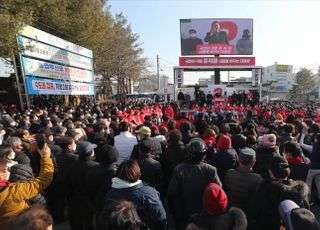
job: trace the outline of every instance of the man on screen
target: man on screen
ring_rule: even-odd
[[[252,54],[253,50],[253,43],[251,38],[250,31],[248,29],[244,29],[243,32],[242,38],[237,41],[236,48],[238,52],[238,54]]]
[[[210,31],[210,33],[209,31],[204,39],[204,41],[209,43],[210,44],[229,44],[227,38],[227,33],[223,31],[220,31],[220,25],[218,21],[214,21],[212,24]]]
[[[203,44],[202,40],[201,39],[197,37],[197,31],[194,29],[190,29],[189,32],[189,38],[182,40],[182,54],[185,55],[195,55],[196,53],[196,46],[199,44]]]

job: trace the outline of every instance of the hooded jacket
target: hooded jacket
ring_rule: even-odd
[[[269,148],[261,146],[256,149],[256,163],[254,167],[254,171],[259,174],[264,178],[269,178],[269,175],[268,170],[271,159],[275,156],[279,156],[279,151],[278,147],[271,147]]]
[[[217,153],[213,154],[213,155],[210,161],[210,164],[216,167],[220,178],[222,179],[223,178],[226,171],[232,168],[234,168],[237,162],[237,158],[238,158],[236,151],[234,149],[230,148],[230,149],[219,150]]]
[[[5,226],[9,220],[16,216],[20,212],[25,209],[29,207],[28,200],[36,195],[41,191],[42,191],[49,186],[52,180],[54,171],[52,159],[48,157],[40,159],[40,173],[38,177],[28,182],[20,182],[10,183],[5,189],[0,192],[0,224],[1,228]]]
[[[278,205],[284,200],[292,200],[301,207],[309,209],[308,194],[308,188],[306,184],[302,181],[286,180],[273,180],[267,179],[263,180],[259,187],[253,200],[251,212],[251,216],[255,227],[254,229],[268,230],[279,229],[281,224],[281,218],[278,211]]]
[[[204,212],[200,214],[196,214],[190,217],[188,223],[189,226],[193,224],[197,227],[202,230],[213,230],[211,229],[227,230],[231,229],[244,230],[247,228],[247,220],[246,216],[241,209],[235,207],[231,207],[230,210],[229,210],[222,214],[216,215],[211,215],[207,213],[204,210]]]
[[[166,213],[164,209],[158,193],[154,188],[143,184],[141,180],[139,180],[133,183],[130,183],[121,179],[115,176],[112,180],[112,187],[106,195],[105,200],[107,206],[109,202],[125,200],[132,202],[136,207],[139,215],[143,222],[147,224],[151,229],[166,229]]]

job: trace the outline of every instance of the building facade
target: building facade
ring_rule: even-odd
[[[294,69],[293,65],[287,65],[274,63],[276,64],[272,65],[263,68],[262,75],[262,96],[266,97],[266,96],[270,99],[288,99],[290,89],[292,88],[295,83],[295,76]]]

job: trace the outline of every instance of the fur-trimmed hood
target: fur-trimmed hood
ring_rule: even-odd
[[[299,206],[304,200],[308,200],[308,187],[306,183],[302,181],[297,180],[297,181],[289,179],[287,180],[279,180],[273,181],[269,179],[267,179],[263,181],[261,185],[264,189],[266,193],[269,193],[269,197],[274,201],[278,203],[284,200],[285,199],[289,199],[295,201]]]
[[[238,208],[232,206],[229,210],[222,214],[218,215],[211,215],[207,213],[204,212],[200,214],[196,214],[190,217],[187,228],[185,229],[189,230],[194,229],[209,230],[213,229],[226,230],[232,229],[233,230],[245,230],[247,227],[247,220],[246,216],[242,210]]]

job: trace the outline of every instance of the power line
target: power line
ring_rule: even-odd
[[[169,64],[174,66],[178,64],[175,64],[172,62],[160,57],[160,59],[168,63]]]

